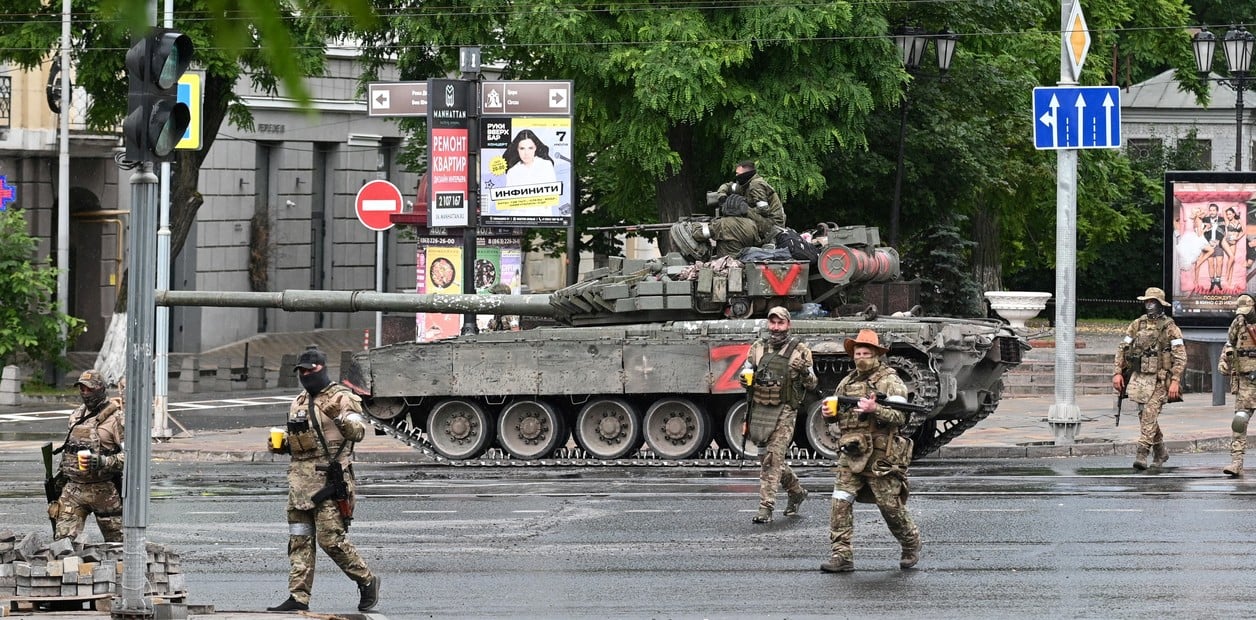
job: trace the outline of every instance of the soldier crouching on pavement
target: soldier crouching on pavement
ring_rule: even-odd
[[[48,513],[55,522],[55,539],[75,538],[83,531],[87,516],[94,513],[105,542],[123,542],[122,502],[120,491],[121,477],[125,462],[123,451],[124,433],[124,415],[120,400],[107,398],[104,377],[97,370],[86,370],[76,382],[83,404],[71,412],[66,440],[58,450],[63,453],[59,472],[67,481],[57,501],[49,504]]]
[[[1232,435],[1230,447],[1231,463],[1223,469],[1223,473],[1235,477],[1242,477],[1249,419],[1256,408],[1256,301],[1250,295],[1244,294],[1238,297],[1235,317],[1228,331],[1228,337],[1218,362],[1218,372],[1229,376],[1231,380],[1231,392],[1236,395],[1236,409],[1231,425]]]
[[[1132,401],[1139,404],[1140,433],[1134,469],[1146,470],[1148,454],[1154,451],[1153,466],[1162,466],[1169,458],[1158,421],[1159,413],[1166,402],[1179,402],[1181,398],[1180,381],[1185,369],[1187,359],[1182,332],[1172,319],[1165,314],[1165,309],[1170,307],[1161,288],[1151,287],[1138,300],[1144,302],[1146,313],[1132,322],[1128,327],[1123,341],[1116,350],[1113,380],[1114,391],[1125,392]]]
[[[278,449],[268,440],[271,451],[288,453],[292,456],[288,474],[289,491],[287,509],[289,532],[288,554],[290,563],[289,599],[267,611],[308,611],[315,569],[315,541],[346,575],[358,584],[360,594],[359,611],[369,611],[377,604],[380,579],[371,573],[353,545],[346,540],[346,530],[352,518],[356,485],[352,469],[354,444],[366,437],[367,423],[361,412],[360,398],[347,389],[330,381],[326,368],[326,354],[312,346],[302,353],[294,369],[299,375],[304,391],[294,399],[289,411],[286,440]]]
[[[756,340],[749,348],[745,367],[741,376],[741,386],[749,391],[748,438],[758,446],[761,460],[759,508],[752,523],[771,523],[778,487],[783,486],[788,494],[788,503],[783,515],[795,516],[807,494],[796,475],[785,461],[786,450],[792,441],[797,414],[805,390],[814,388],[818,381],[813,369],[811,352],[807,346],[789,335],[791,321],[787,309],[777,306],[768,311],[768,338]],[[752,371],[750,378],[744,370]]]
[[[914,443],[898,431],[909,421],[906,413],[877,402],[877,394],[883,394],[886,400],[906,402],[907,389],[895,370],[882,361],[889,348],[881,345],[877,334],[872,329],[859,330],[855,339],[846,339],[844,345],[856,368],[840,381],[835,391],[836,397],[858,398],[857,405],[839,407],[836,415],[841,434],[840,454],[837,463],[830,524],[831,559],[820,567],[823,572],[853,572],[853,502],[876,503],[891,532],[901,545],[900,569],[909,569],[917,564],[922,544],[919,530],[907,510],[908,488],[907,475]]]

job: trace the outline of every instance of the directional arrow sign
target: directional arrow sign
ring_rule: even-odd
[[[1099,87],[1040,87],[1033,90],[1033,108],[1035,148],[1042,150],[1111,148],[1121,148],[1120,117],[1120,87]]]
[[[484,81],[482,87],[482,109],[485,115],[539,115],[570,116],[572,112],[571,96],[573,85],[572,81]]]
[[[368,83],[368,116],[409,117],[426,117],[428,108],[428,90],[426,81],[405,82]]]

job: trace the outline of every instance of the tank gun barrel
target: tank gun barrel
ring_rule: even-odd
[[[292,312],[307,311],[334,312],[376,311],[425,312],[455,314],[498,314],[555,317],[558,311],[549,302],[550,296],[541,294],[521,295],[424,294],[382,293],[371,291],[328,291],[288,290],[277,292],[179,291],[156,291],[156,304],[163,306],[197,306],[277,308]]]

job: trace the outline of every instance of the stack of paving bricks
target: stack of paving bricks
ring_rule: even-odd
[[[40,598],[62,600],[109,598],[119,592],[123,568],[123,543],[88,543],[82,540],[61,539],[45,545],[37,533],[19,535],[9,530],[0,530],[0,602],[4,602],[3,609],[9,610],[8,598],[15,602],[38,603]],[[186,578],[182,570],[179,555],[163,545],[150,542],[146,544],[146,596],[180,600],[186,596]]]

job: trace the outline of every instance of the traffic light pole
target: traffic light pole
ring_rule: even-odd
[[[152,170],[152,162],[144,162],[131,177],[131,252],[129,258],[126,377],[136,378],[127,382],[125,396],[125,425],[131,440],[124,442],[126,459],[123,477],[123,570],[119,595],[113,607],[114,617],[132,618],[153,613],[153,605],[145,598],[146,568],[146,530],[150,497],[151,425],[154,394],[152,382],[141,379],[153,376],[156,257],[155,217],[158,179]]]

